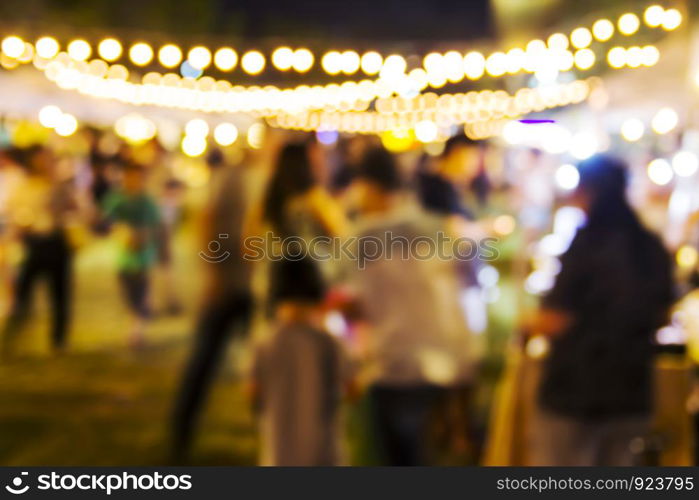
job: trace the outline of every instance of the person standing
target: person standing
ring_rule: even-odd
[[[341,464],[339,407],[343,389],[348,380],[348,364],[339,341],[326,331],[323,325],[325,311],[322,306],[325,295],[325,285],[317,268],[308,260],[281,260],[274,269],[271,297],[275,311],[271,337],[259,345],[253,365],[251,391],[256,409],[260,416],[259,424],[262,443],[260,461],[261,465],[289,466],[329,466]]]
[[[122,188],[106,194],[103,204],[103,216],[110,223],[116,223],[122,240],[117,263],[120,285],[131,316],[131,331],[128,340],[133,347],[140,347],[145,343],[144,332],[145,326],[151,315],[150,295],[151,273],[157,261],[158,247],[158,238],[161,222],[160,212],[154,199],[146,190],[147,173],[144,167],[130,161],[123,168]]]
[[[374,149],[367,153],[357,173],[354,189],[359,203],[360,216],[356,232],[358,261],[347,263],[345,279],[349,293],[353,295],[360,318],[360,348],[369,381],[369,396],[373,423],[380,454],[385,465],[428,465],[431,461],[428,438],[432,419],[452,388],[466,384],[472,379],[475,366],[475,354],[469,329],[459,301],[459,282],[454,255],[439,252],[440,232],[446,232],[446,218],[427,213],[416,204],[406,200],[394,158],[383,149]],[[383,241],[382,252],[376,245]]]
[[[627,169],[622,161],[608,156],[596,156],[579,164],[580,181],[572,200],[586,212],[587,222],[578,231],[569,248],[561,258],[561,268],[551,291],[544,297],[540,310],[531,321],[530,329],[550,337],[550,352],[545,362],[539,393],[539,402],[544,414],[538,429],[538,444],[533,450],[535,465],[633,465],[633,457],[629,444],[634,437],[641,437],[648,431],[652,412],[653,340],[656,330],[666,323],[675,296],[671,258],[658,238],[643,227],[625,196]]]
[[[198,418],[214,377],[223,357],[232,331],[241,332],[247,330],[253,310],[253,300],[251,290],[251,262],[243,257],[244,228],[249,206],[250,194],[254,189],[254,173],[252,167],[245,164],[229,165],[220,150],[213,150],[206,159],[212,172],[210,200],[202,221],[204,250],[200,252],[206,271],[205,289],[201,307],[195,328],[193,348],[186,363],[175,402],[172,418],[172,452],[177,462],[186,460],[190,450]]]
[[[3,353],[10,354],[14,338],[27,318],[35,285],[42,280],[48,281],[53,315],[51,334],[52,346],[55,352],[61,352],[66,346],[70,320],[72,261],[73,254],[66,228],[70,215],[79,209],[71,182],[57,178],[53,153],[47,148],[35,145],[22,152],[26,159],[27,175],[18,182],[7,196],[6,205],[8,231],[12,237],[20,239],[25,253],[16,278],[13,306],[3,332]]]

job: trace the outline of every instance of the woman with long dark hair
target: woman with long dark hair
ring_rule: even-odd
[[[311,237],[321,233],[332,236],[344,233],[346,224],[344,214],[336,202],[317,181],[317,177],[309,158],[308,145],[301,143],[290,143],[281,149],[267,188],[263,204],[262,219],[276,235],[282,238],[297,237]]]
[[[674,296],[671,258],[658,238],[644,228],[625,197],[627,167],[621,160],[605,156],[597,156],[579,164],[580,182],[572,200],[587,213],[586,223],[578,231],[570,247],[561,259],[561,268],[553,288],[544,299],[534,327],[551,338],[550,353],[545,363],[538,399],[547,425],[541,425],[541,441],[534,451],[538,465],[631,465],[634,459],[629,446],[632,439],[647,432],[652,406],[653,336],[666,321]]]

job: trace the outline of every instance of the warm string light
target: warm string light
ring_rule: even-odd
[[[523,88],[512,94],[502,91],[487,91],[445,95],[427,94],[411,100],[392,98],[383,100],[379,110],[362,112],[320,111],[293,114],[283,113],[267,118],[270,126],[281,128],[307,131],[330,130],[341,132],[368,134],[378,134],[393,130],[414,130],[416,136],[425,138],[424,142],[430,142],[443,135],[439,132],[457,124],[482,124],[494,120],[509,119],[529,113],[582,102],[601,85],[601,79],[593,77],[588,79],[536,89]]]
[[[364,80],[358,83],[350,82],[320,86],[300,86],[293,89],[280,89],[274,86],[256,87],[233,86],[227,81],[204,77],[197,79],[182,77],[173,73],[162,75],[153,71],[144,75],[140,84],[127,81],[129,74],[127,69],[120,65],[107,65],[104,61],[96,59],[89,62],[72,60],[65,54],[60,54],[44,68],[47,78],[63,89],[72,89],[86,95],[139,105],[153,105],[208,112],[244,112],[267,116],[280,112],[298,112],[312,109],[365,110],[376,97],[391,95],[392,89],[379,81]]]
[[[399,54],[385,56],[375,51],[360,52],[353,50],[332,50],[316,55],[309,48],[284,46],[274,49],[268,56],[254,49],[240,54],[230,47],[221,47],[214,50],[202,45],[193,47],[186,51],[172,42],[158,47],[142,41],[132,44],[125,51],[124,44],[115,38],[105,38],[97,43],[94,51],[89,42],[82,39],[70,40],[65,50],[77,61],[86,61],[95,53],[107,62],[113,62],[126,57],[139,68],[156,62],[167,69],[176,68],[183,60],[196,70],[202,71],[212,66],[223,72],[229,72],[239,68],[251,75],[259,75],[269,66],[283,72],[294,71],[300,73],[309,72],[316,63],[329,75],[351,75],[361,72],[369,76],[379,75],[396,78],[407,71],[406,57]],[[524,72],[531,73],[551,73],[555,71],[568,71],[574,66],[581,70],[590,69],[595,63],[594,53],[589,49],[593,41],[606,42],[617,32],[622,36],[634,35],[641,27],[641,16],[629,12],[620,16],[615,23],[608,19],[598,19],[589,27],[581,26],[572,30],[569,35],[557,33],[550,36],[546,43],[541,40],[532,40],[523,47],[512,48],[506,52],[496,51],[488,55],[473,50],[465,54],[452,50],[442,53],[434,52],[424,56],[420,77],[425,80],[425,86],[440,88],[448,83],[457,83],[464,80],[476,80],[485,76],[498,77]],[[42,37],[33,45],[12,34],[2,41],[2,54],[19,62],[31,62],[25,52],[36,50],[38,56],[45,59],[55,57],[59,49],[58,41],[51,37]],[[672,31],[682,24],[682,13],[674,8],[666,9],[658,5],[652,5],[644,10],[642,17],[646,27]]]

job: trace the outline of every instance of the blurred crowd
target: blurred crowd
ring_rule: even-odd
[[[564,191],[555,186],[550,158],[534,148],[510,154],[497,145],[456,136],[433,150],[393,154],[372,136],[341,137],[330,144],[316,135],[270,133],[263,148],[241,151],[209,150],[201,160],[203,166],[187,177],[173,167],[180,159],[153,140],[135,147],[96,129],[85,129],[80,154],[43,144],[0,149],[0,297],[7,297],[1,334],[2,358],[11,358],[29,316],[35,287],[47,285],[51,312],[50,337],[56,356],[71,350],[73,262],[86,238],[110,237],[119,241],[113,269],[131,325],[125,335],[132,350],[148,349],[148,324],[161,314],[178,315],[184,307],[175,283],[173,237],[190,214],[199,233],[204,291],[192,332],[192,345],[173,404],[170,439],[174,462],[186,461],[198,431],[198,420],[233,337],[243,339],[249,354],[245,364],[247,395],[258,419],[261,465],[350,465],[346,407],[364,403],[362,430],[368,435],[379,465],[483,464],[498,415],[507,413],[516,428],[518,416],[491,392],[483,418],[483,384],[492,373],[491,356],[510,357],[513,350],[541,360],[533,403],[538,411],[525,462],[532,465],[611,465],[654,464],[647,447],[655,406],[657,358],[683,343],[660,342],[657,332],[673,328],[673,306],[693,287],[691,277],[678,274],[673,255],[680,245],[693,245],[694,219],[690,216],[673,243],[650,220],[651,205],[628,201],[629,181],[635,170],[618,157],[597,154],[579,164]],[[498,281],[511,281],[514,299],[504,306],[516,319],[510,324],[506,343],[488,341],[490,312],[504,292]],[[688,392],[676,418],[690,418],[693,400]]]

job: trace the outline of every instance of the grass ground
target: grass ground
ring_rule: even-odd
[[[75,303],[70,352],[56,358],[48,352],[47,324],[48,318],[44,290],[38,290],[31,322],[19,340],[15,358],[0,363],[0,465],[153,465],[167,463],[167,423],[177,382],[187,352],[198,292],[196,253],[188,240],[178,241],[178,290],[186,306],[184,315],[156,319],[148,330],[149,346],[139,353],[128,350],[126,335],[128,324],[114,275],[112,243],[108,240],[96,241],[81,250],[76,260]],[[192,459],[194,464],[254,464],[256,455],[256,436],[253,420],[231,363],[226,363],[213,389]]]

